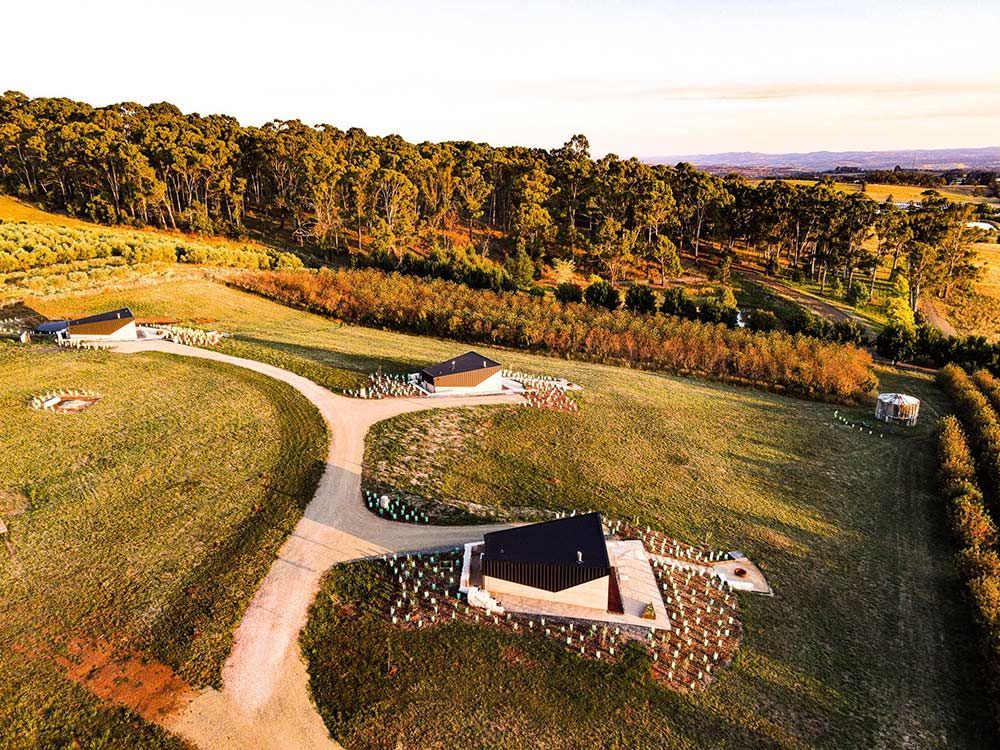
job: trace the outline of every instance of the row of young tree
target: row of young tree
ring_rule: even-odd
[[[953,204],[932,193],[916,207],[874,202],[863,194],[843,194],[827,180],[807,187],[774,180],[754,184],[735,174],[722,179],[687,165],[651,165],[611,154],[594,160],[585,137],[577,134],[560,148],[494,147],[476,142],[410,143],[397,136],[378,137],[325,125],[314,127],[293,120],[246,128],[229,116],[184,114],[173,105],[123,103],[100,108],[63,98],[34,98],[10,91],[0,98],[0,187],[53,208],[103,222],[148,224],[203,232],[242,233],[250,211],[323,252],[365,247],[402,261],[409,248],[464,243],[498,261],[519,253],[537,265],[568,257],[615,282],[637,265],[663,277],[676,272],[678,251],[701,257],[708,243],[724,252],[744,248],[758,252],[773,269],[784,261],[825,285],[832,273],[852,288],[866,272],[869,291],[874,289],[876,268],[884,261],[908,271],[912,304],[928,290],[946,297],[975,276],[971,206]]]
[[[876,384],[869,353],[854,347],[779,333],[756,333],[662,315],[639,315],[626,310],[575,303],[561,303],[549,297],[501,294],[438,280],[429,281],[371,270],[322,270],[318,272],[264,272],[241,275],[233,284],[280,302],[358,324],[420,334],[432,334],[464,341],[520,348],[668,372],[699,375],[777,389],[812,398],[846,402],[868,400]]]
[[[63,270],[63,266],[74,266],[74,270],[85,270],[88,265],[101,266],[96,261],[118,259],[127,265],[166,262],[249,269],[301,268],[303,264],[295,254],[251,244],[210,243],[147,232],[116,228],[64,227],[19,222],[0,222],[0,274],[34,271],[40,269]]]
[[[1000,727],[1000,546],[996,521],[1000,503],[1000,383],[986,371],[977,371],[971,377],[959,367],[948,365],[939,372],[939,380],[957,408],[958,417],[943,418],[938,431],[939,477],[942,494],[948,504],[953,532],[961,547],[958,557],[959,570],[967,585],[968,593],[980,627],[983,659],[988,672],[990,701],[995,721]]]

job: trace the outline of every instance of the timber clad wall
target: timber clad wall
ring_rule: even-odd
[[[121,318],[90,323],[72,324],[69,326],[68,331],[71,336],[104,336],[111,335],[134,321],[134,318]]]
[[[473,387],[483,382],[493,375],[498,374],[501,370],[501,366],[498,365],[494,367],[485,367],[473,370],[446,375],[434,376],[432,382],[435,387]]]
[[[597,610],[603,612],[609,611],[610,576],[605,576],[556,592],[552,592],[493,577],[483,576],[484,588],[503,604],[505,596],[514,596],[526,599],[544,601]]]

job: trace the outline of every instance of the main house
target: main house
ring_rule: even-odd
[[[72,320],[50,321],[41,324],[34,329],[39,334],[52,335],[59,339],[98,341],[133,341],[137,339],[137,331],[135,317],[129,308],[123,308]]]
[[[617,572],[611,564],[600,515],[595,512],[485,534],[481,562],[482,587],[501,600],[508,596],[555,603],[619,614],[623,612]]]
[[[503,388],[503,381],[500,363],[486,357],[473,351],[468,352],[422,370],[417,377],[421,386],[430,393],[489,393],[500,392]]]

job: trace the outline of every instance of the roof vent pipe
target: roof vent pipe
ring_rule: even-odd
[[[582,551],[577,550],[577,563],[582,565],[583,561],[583,555]]]

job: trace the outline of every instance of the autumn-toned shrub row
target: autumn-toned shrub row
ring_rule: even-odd
[[[340,271],[323,270],[317,273],[302,272],[245,273],[233,281],[235,286],[289,304],[358,324],[553,353],[668,372],[696,374],[788,391],[799,395],[837,401],[857,401],[867,398],[877,383],[871,369],[871,355],[855,347],[821,342],[810,338],[779,333],[757,333],[679,319],[672,316],[642,316],[623,310],[607,310],[576,303],[565,303],[523,294],[506,294],[474,289],[453,283],[387,274],[372,270]]]
[[[953,401],[963,426],[976,455],[980,478],[985,489],[990,493],[990,507],[995,514],[1000,508],[997,499],[1000,492],[1000,419],[997,412],[965,371],[954,365],[948,365],[939,372],[939,381]],[[983,383],[989,374],[981,371],[975,376]]]
[[[986,397],[995,411],[1000,415],[1000,380],[987,370],[984,369],[975,371],[972,376],[973,380]]]
[[[301,267],[302,263],[294,254],[247,245],[242,246],[218,245],[144,232],[109,228],[73,228],[21,222],[0,222],[0,273],[38,269],[53,265],[100,258],[122,258],[129,265],[154,262],[173,262],[252,269],[293,268]]]
[[[961,548],[958,558],[960,573],[967,584],[969,597],[982,633],[984,655],[990,684],[991,706],[996,723],[1000,726],[1000,558],[996,550],[998,534],[996,526],[983,502],[983,496],[976,484],[976,468],[968,442],[959,421],[952,415],[941,420],[938,429],[939,478],[942,497],[948,503],[951,528]]]

